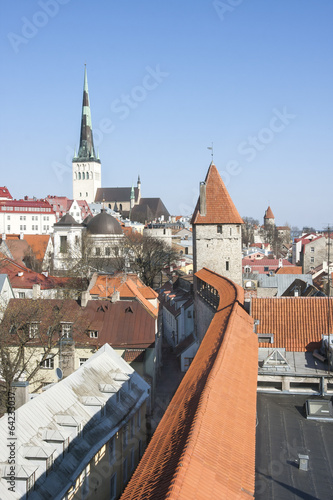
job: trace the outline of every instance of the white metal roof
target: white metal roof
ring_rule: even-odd
[[[46,498],[61,499],[83,469],[101,447],[106,442],[126,423],[149,396],[149,386],[107,343],[75,372],[51,387],[18,409],[15,413],[16,426],[15,430],[16,476],[19,471],[27,471],[26,476],[36,468],[35,477],[40,483],[28,498],[41,500]],[[8,493],[8,484],[5,476],[8,472],[8,426],[8,417],[6,413],[0,420],[0,435],[3,437],[0,442],[0,498],[5,498]],[[62,458],[62,447],[47,443],[46,440],[52,440],[52,435],[55,441],[61,436],[66,437],[70,436],[71,444],[68,452]],[[41,460],[44,466],[35,467],[36,461],[31,458],[46,458],[52,454],[53,450],[54,468],[49,474],[45,477],[45,460]],[[116,402],[116,393],[101,391],[101,383],[110,386],[120,387],[120,401]],[[87,403],[93,405],[97,402],[105,407],[103,413],[97,408],[93,416]],[[131,387],[123,380],[115,381],[115,377],[131,379]],[[84,431],[78,438],[74,428],[83,427]],[[11,493],[11,498],[20,499],[21,493]]]

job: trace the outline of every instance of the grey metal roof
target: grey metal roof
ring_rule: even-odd
[[[62,499],[81,471],[89,462],[100,448],[131,418],[149,396],[149,385],[107,344],[100,349],[76,371],[65,379],[57,383],[18,409],[15,413],[16,427],[15,431],[16,463],[18,471],[26,470],[28,475],[31,465],[36,471],[36,482],[43,477],[36,485],[36,489],[29,496],[30,500]],[[8,453],[7,440],[3,438],[0,442],[0,498],[8,498],[8,484],[5,477],[8,472]],[[46,458],[54,449],[54,468],[45,478],[45,465],[41,467],[41,461],[33,458],[44,456]],[[70,438],[70,447],[67,454],[62,456],[62,446],[47,442],[52,437]],[[100,383],[109,384],[116,387],[121,396],[118,402],[114,392],[102,392],[99,387]],[[6,414],[0,420],[0,436],[8,436],[8,418]],[[21,499],[21,492],[12,493],[10,499]],[[77,438],[77,429],[80,424],[84,432]],[[101,414],[100,407],[105,404],[105,415]],[[120,379],[131,378],[131,385]],[[115,377],[120,374],[127,377]]]
[[[296,279],[300,279],[307,283],[311,285],[313,284],[312,279],[312,275],[306,274],[295,274],[291,275],[285,274],[277,274],[273,276],[269,276],[265,274],[258,274],[257,281],[258,279],[258,286],[262,288],[277,288],[277,297],[281,296],[284,292]]]
[[[309,396],[299,395],[278,395],[258,394],[257,407],[256,450],[256,485],[255,496],[256,500],[294,500],[298,499],[317,500],[333,498],[333,423],[316,421],[306,419],[304,405]],[[298,469],[298,454],[309,455],[309,470],[305,471]],[[312,395],[311,399],[315,399]]]
[[[107,210],[102,209],[101,212],[90,220],[87,225],[87,230],[90,234],[103,235],[112,234],[116,234],[123,235],[122,230],[120,225],[118,221],[112,216],[105,211]]]

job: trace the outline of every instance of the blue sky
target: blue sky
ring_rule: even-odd
[[[228,0],[222,1],[98,0],[94,2],[83,0],[17,0],[13,2],[1,2],[0,11],[1,58],[2,66],[0,85],[1,97],[1,185],[6,185],[15,197],[57,195],[72,196],[71,159],[79,140],[84,65],[86,61],[95,144],[102,160],[102,186],[129,186],[141,176],[143,196],[161,197],[172,214],[190,214],[197,199],[199,182],[204,179],[211,159],[207,147],[214,143],[214,160],[241,215],[261,219],[269,203],[279,224],[310,225],[320,229],[333,221],[332,180],[333,156],[333,29],[333,2],[326,0]]]

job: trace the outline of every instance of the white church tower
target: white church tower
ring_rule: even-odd
[[[97,189],[101,187],[101,164],[100,159],[96,156],[94,148],[93,139],[91,115],[89,100],[87,77],[87,72],[85,66],[84,79],[83,99],[81,125],[80,142],[77,156],[75,155],[72,161],[73,177],[73,200],[85,200],[89,203],[94,202]]]

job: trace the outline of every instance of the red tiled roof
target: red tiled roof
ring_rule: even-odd
[[[24,235],[24,239],[28,244],[32,251],[36,259],[42,261],[44,258],[47,247],[50,240],[50,235]]]
[[[264,218],[269,219],[273,219],[275,218],[270,206],[268,206],[267,210],[266,210]]]
[[[211,163],[205,180],[206,184],[206,215],[202,216],[199,211],[200,203],[200,196],[193,214],[191,224],[242,224],[243,222],[228,192],[216,167],[213,163]]]
[[[282,267],[277,270],[276,273],[277,274],[302,274],[302,266],[285,266],[287,267]]]
[[[99,347],[108,342],[113,348],[126,349],[145,349],[155,345],[155,320],[139,301],[120,301],[116,302],[89,300],[86,307],[82,308],[75,300],[69,299],[64,300],[50,299],[35,300],[31,299],[11,299],[5,313],[3,323],[4,329],[14,316],[15,320],[17,315],[22,312],[22,318],[26,324],[27,311],[35,308],[40,315],[41,327],[40,333],[42,338],[46,336],[50,320],[61,322],[74,322],[73,331],[73,339],[77,345],[90,345]],[[98,331],[98,338],[92,338],[85,332],[89,330]],[[40,338],[32,340],[36,344],[40,344]]]
[[[123,300],[113,303],[109,301],[97,300],[89,300],[83,314],[89,325],[89,330],[98,330],[98,344],[101,345],[108,343],[113,347],[124,348],[128,347],[137,348],[146,348],[152,345],[155,341],[155,319],[140,302]],[[96,339],[92,339],[92,343],[96,345]]]
[[[145,350],[143,349],[126,349],[123,354],[122,357],[127,363],[138,362],[143,362],[144,360],[144,356]]]
[[[22,212],[27,211],[29,207],[29,213],[33,213],[42,211],[50,213],[53,213],[53,210],[51,206],[47,201],[42,199],[40,200],[32,200],[28,199],[22,200],[23,199],[18,200],[14,200],[0,200],[0,210],[4,211],[8,211],[8,207],[20,207],[27,210],[22,210]]]
[[[276,348],[280,347],[292,352],[297,352],[312,351],[319,346],[323,334],[328,334],[327,312],[328,304],[328,298],[324,297],[282,297],[280,298],[253,298],[251,304],[251,315],[254,320],[259,320],[259,324],[257,328],[258,333],[267,333],[274,334],[274,344],[260,343],[258,347],[263,347]],[[333,299],[332,297],[330,311],[331,315],[330,324],[333,325]]]
[[[153,500],[166,499],[170,500],[247,499],[254,494],[257,366],[257,339],[253,331],[253,322],[241,305],[243,295],[240,288],[228,279],[219,276],[204,268],[195,275],[217,289],[220,299],[219,305],[196,355],[157,428],[143,457],[122,496],[121,500]],[[242,351],[242,370],[240,370],[237,361]]]
[[[72,278],[63,277],[45,276],[44,274],[33,271],[24,265],[6,257],[0,261],[0,272],[3,274],[7,274],[12,287],[13,288],[32,289],[34,284],[39,284],[42,290],[49,289],[54,289],[66,287],[72,282]]]
[[[0,198],[3,198],[12,199],[12,196],[9,191],[7,187],[5,185],[4,187],[0,187]]]
[[[137,275],[133,274],[124,275],[123,273],[116,275],[98,275],[94,286],[89,291],[91,295],[96,295],[100,298],[110,297],[116,289],[120,294],[121,299],[128,298],[137,298],[153,315],[157,316],[158,310],[149,300],[155,299],[159,295],[150,288],[144,285]]]

